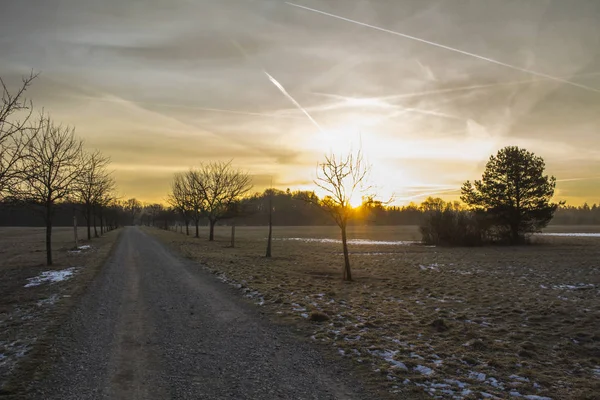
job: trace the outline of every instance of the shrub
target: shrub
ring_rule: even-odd
[[[455,246],[479,246],[489,241],[489,231],[486,227],[485,220],[478,215],[471,211],[457,210],[447,208],[443,210],[436,210],[427,212],[423,223],[420,228],[423,242],[432,245]]]

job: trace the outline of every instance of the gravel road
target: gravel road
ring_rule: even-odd
[[[40,399],[345,399],[371,398],[354,383],[350,383],[344,371],[330,361],[326,361],[312,345],[298,339],[288,329],[269,323],[256,306],[248,303],[232,289],[201,269],[198,265],[174,254],[155,239],[131,226],[124,230],[114,252],[59,334],[56,347],[60,357],[47,378],[36,389],[33,398]]]

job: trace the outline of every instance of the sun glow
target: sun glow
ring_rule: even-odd
[[[351,207],[353,208],[357,208],[361,206],[363,202],[362,194],[360,193],[354,193],[351,197],[349,202]]]
[[[315,134],[311,142],[312,148],[319,152],[320,161],[325,154],[333,154],[337,156],[343,156],[361,151],[365,163],[369,166],[369,173],[362,187],[356,188],[353,193],[348,193],[350,206],[354,208],[358,207],[363,203],[363,199],[368,196],[373,196],[378,200],[388,202],[393,199],[396,191],[400,190],[404,185],[405,178],[403,172],[396,169],[390,164],[389,160],[393,160],[393,150],[390,141],[370,129],[363,129],[357,120],[352,123],[342,124]],[[326,195],[317,191],[317,195]]]

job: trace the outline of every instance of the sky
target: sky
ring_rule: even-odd
[[[89,149],[98,149],[110,157],[121,196],[152,202],[165,200],[173,174],[210,160],[229,160],[252,174],[256,192],[269,187],[313,190],[316,167],[327,152],[342,153],[361,148],[372,167],[371,182],[379,197],[400,204],[422,201],[428,194],[456,200],[463,181],[480,178],[489,156],[508,144],[524,147],[545,159],[548,173],[558,178],[556,198],[574,205],[600,201],[600,0],[295,0],[291,2],[268,0],[7,0],[0,3],[0,76],[11,85],[32,70],[41,73],[28,93],[36,106],[49,112],[55,120],[74,126]]]

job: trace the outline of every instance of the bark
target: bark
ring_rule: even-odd
[[[93,219],[94,233],[94,237],[97,238],[99,237],[97,229],[96,212],[93,212]]]
[[[266,253],[266,257],[269,258],[272,256],[272,250],[271,252],[272,247],[271,242],[272,244],[272,224],[270,220],[269,225],[269,230],[267,248]]]
[[[351,270],[347,243],[346,224],[342,224],[341,228],[342,234],[342,239],[344,258],[344,263],[343,280],[348,281],[352,281]]]
[[[269,258],[272,256],[272,208],[272,199],[273,195],[272,194],[272,189],[269,198],[269,227],[268,240],[266,253],[266,257]]]
[[[52,218],[51,213],[52,209],[52,205],[48,203],[46,206],[46,249],[47,265],[50,266],[53,264],[52,253],[52,244],[51,240],[52,234]]]
[[[209,241],[214,241],[214,229],[216,222],[216,220],[212,220],[211,218],[210,223],[210,228],[209,237]]]
[[[86,205],[86,215],[87,233],[87,237],[88,241],[91,240],[91,207],[88,205]]]
[[[102,206],[100,209],[99,215],[100,221],[100,233],[102,236],[105,232],[103,231],[105,230],[104,221],[102,210]]]

